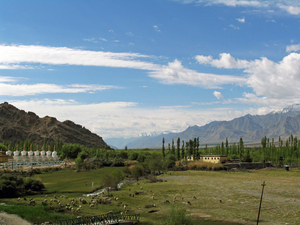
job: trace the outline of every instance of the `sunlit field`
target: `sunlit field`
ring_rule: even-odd
[[[61,218],[104,214],[110,211],[117,212],[126,212],[132,214],[141,214],[141,224],[164,224],[166,218],[171,207],[181,210],[186,210],[188,216],[192,217],[199,224],[256,224],[258,210],[263,181],[266,182],[263,198],[260,219],[260,224],[270,225],[283,224],[297,224],[300,216],[300,170],[294,168],[287,172],[282,169],[268,169],[252,171],[233,172],[219,171],[187,171],[169,172],[158,177],[164,181],[151,183],[146,179],[124,186],[118,191],[112,192],[111,203],[107,204],[98,204],[92,208],[87,204],[82,204],[79,200],[80,196],[90,202],[92,197],[82,197],[81,195],[92,191],[101,186],[101,176],[118,168],[109,167],[91,171],[77,173],[73,170],[67,170],[35,175],[45,184],[48,197],[47,206],[41,206],[46,194],[32,197],[36,200],[36,206],[44,207],[50,214],[55,212],[55,219],[59,219],[57,212],[59,208],[57,204],[49,201],[54,198],[54,194],[59,199],[62,205],[70,204],[71,198],[75,199],[74,211],[65,210],[60,213]],[[1,199],[5,203],[11,205],[29,205],[29,202],[22,199]],[[9,207],[1,205],[0,210],[5,210]],[[65,194],[69,199],[59,197]],[[82,210],[76,211],[80,204]],[[104,200],[107,196],[101,196],[100,198]],[[211,223],[211,221],[218,221],[221,223]],[[92,189],[92,182],[95,183]],[[50,210],[50,206],[55,209]],[[127,205],[125,209],[123,204]]]

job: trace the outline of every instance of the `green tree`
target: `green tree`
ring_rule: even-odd
[[[162,143],[162,151],[163,159],[165,156],[165,146],[164,148],[165,140],[163,136]]]
[[[131,170],[131,172],[130,170],[132,176],[137,180],[144,174],[144,169],[142,165],[140,164],[136,164]]]
[[[181,159],[184,159],[185,157],[185,144],[184,140],[182,140],[182,144],[181,153]]]
[[[178,137],[177,140],[177,160],[180,160],[180,137]]]

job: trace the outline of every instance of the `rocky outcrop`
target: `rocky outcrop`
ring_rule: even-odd
[[[52,141],[56,142],[57,139],[61,140],[63,144],[64,143],[75,143],[83,145],[90,148],[93,147],[103,148],[107,147],[109,150],[109,146],[105,143],[101,137],[85,128],[69,120],[62,122],[58,121],[56,118],[47,116],[42,118],[38,116],[33,112],[25,112],[24,110],[20,110],[12,105],[6,102],[0,104],[0,142],[7,141],[11,142],[18,141],[22,141],[27,139],[34,143],[39,144],[43,144],[46,137],[48,144]]]

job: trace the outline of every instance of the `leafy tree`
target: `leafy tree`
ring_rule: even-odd
[[[138,164],[136,164],[131,170],[131,174],[137,181],[144,173],[144,169],[142,165]]]
[[[1,150],[6,152],[8,150],[7,146],[1,143],[0,144],[0,150],[3,149]]]
[[[78,155],[81,151],[85,149],[85,147],[78,144],[64,144],[61,151],[61,158],[67,158],[65,157],[73,159],[77,158]]]
[[[137,160],[137,159],[139,156],[140,155],[136,152],[132,152],[129,156],[128,158],[131,160]]]
[[[184,140],[182,140],[182,144],[181,153],[181,159],[184,159],[185,157],[185,148],[184,150],[185,145]]]
[[[172,154],[176,155],[175,154],[175,150],[174,139],[172,137]]]
[[[164,148],[165,140],[163,136],[162,143],[162,154],[164,158],[165,156],[165,146]]]
[[[177,142],[177,160],[180,160],[180,137],[178,137]]]

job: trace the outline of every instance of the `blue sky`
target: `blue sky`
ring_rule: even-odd
[[[188,126],[203,125],[215,120],[229,120],[247,114],[265,114],[273,110],[300,102],[300,0],[290,0],[265,1],[259,0],[166,0],[62,1],[11,1],[0,1],[0,102],[6,101],[25,111],[32,111],[41,117],[48,115],[62,121],[69,119],[87,128],[105,138],[138,136],[143,133],[171,131],[178,132],[185,130]]]

